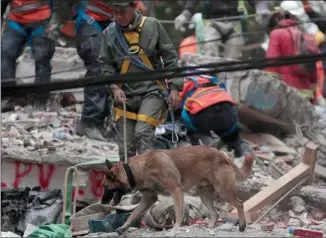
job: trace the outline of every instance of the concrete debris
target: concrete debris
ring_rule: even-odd
[[[290,199],[292,203],[292,208],[294,212],[298,214],[299,213],[301,213],[306,211],[305,202],[303,199],[297,196],[294,196],[290,198]]]
[[[65,108],[60,108],[60,115],[55,112],[41,112],[29,111],[28,107],[24,108],[16,108],[16,111],[2,114],[2,158],[24,160],[31,162],[35,161],[40,162],[58,163],[63,162],[70,164],[74,164],[88,161],[96,156],[99,157],[110,156],[118,160],[118,146],[114,143],[102,142],[91,140],[85,137],[81,137],[76,134],[76,125],[81,115],[74,111],[69,111]],[[56,157],[53,155],[59,155],[53,160],[48,158]]]

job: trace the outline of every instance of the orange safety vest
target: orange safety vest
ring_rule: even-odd
[[[191,114],[195,114],[208,107],[218,103],[225,102],[229,102],[235,104],[232,98],[227,91],[219,86],[214,84],[210,79],[203,76],[196,76],[194,80],[185,79],[184,87],[183,90],[180,94],[181,100],[183,103],[183,108]]]
[[[197,41],[196,36],[192,35],[192,36],[187,37],[184,39],[182,41],[179,46],[179,59],[185,53],[192,53],[196,54],[198,49],[197,45]]]
[[[86,7],[85,12],[85,13],[91,17],[92,17],[97,21],[104,22],[108,21],[112,21],[113,17],[112,12],[111,6],[110,8],[107,4],[105,4],[103,0],[89,0]]]
[[[32,23],[42,21],[47,19],[51,17],[51,8],[49,4],[48,0],[12,0],[11,3],[11,9],[9,17],[10,20],[20,23]]]

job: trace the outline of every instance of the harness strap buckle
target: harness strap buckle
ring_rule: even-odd
[[[90,16],[88,16],[88,18],[87,22],[89,25],[93,25],[95,21],[95,18]]]

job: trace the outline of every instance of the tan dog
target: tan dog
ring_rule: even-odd
[[[197,187],[203,204],[210,210],[210,218],[209,227],[214,227],[218,219],[219,215],[213,204],[214,199],[218,196],[228,202],[238,210],[240,223],[239,231],[244,231],[246,227],[246,223],[243,208],[243,202],[237,198],[235,188],[237,181],[242,181],[249,177],[252,171],[253,157],[252,155],[245,158],[242,168],[240,170],[227,155],[226,153],[207,146],[193,146],[169,150],[156,150],[132,157],[128,164],[118,164],[114,166],[111,162],[107,161],[107,169],[105,178],[103,181],[103,187],[110,189],[122,188],[139,190],[143,195],[141,202],[132,213],[124,225],[116,230],[119,234],[123,234],[131,225],[138,218],[151,206],[158,200],[157,194],[170,195],[174,198],[176,221],[172,229],[181,228],[184,212],[184,196],[183,192],[188,190],[195,186]]]

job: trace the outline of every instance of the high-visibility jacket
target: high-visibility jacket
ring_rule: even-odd
[[[51,17],[51,8],[48,0],[12,0],[11,3],[11,9],[9,17],[10,20],[20,23],[32,23],[42,21],[47,19]]]
[[[179,46],[179,59],[185,53],[191,53],[196,54],[198,50],[197,44],[197,40],[195,35],[190,35],[192,36],[187,37],[184,39],[182,41]]]
[[[85,10],[85,13],[96,20],[96,21],[103,22],[112,21],[113,19],[112,10],[110,6],[108,5],[106,1],[100,0],[88,0],[87,3]],[[142,2],[141,0],[136,0],[135,3],[137,5],[135,6],[140,8],[143,7]],[[76,13],[73,9],[74,13],[75,15]]]
[[[194,77],[190,80],[185,78],[185,82],[183,90],[180,94],[181,99],[183,108],[191,114],[195,114],[212,105],[223,102],[229,102],[235,104],[232,98],[225,89],[218,85],[212,82],[211,77],[199,76]]]
[[[112,14],[112,10],[110,6],[102,0],[88,0],[85,8],[84,11],[87,15],[93,18],[94,18],[95,21],[105,22],[110,21],[112,21],[113,17]],[[75,9],[73,9],[73,13],[76,14]]]

